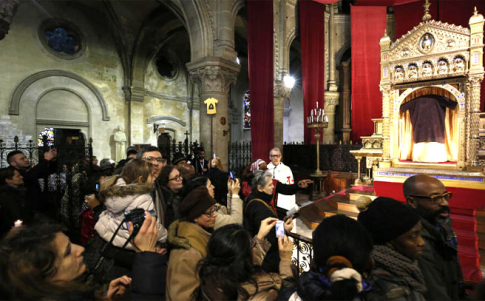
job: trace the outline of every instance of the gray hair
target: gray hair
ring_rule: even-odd
[[[271,152],[274,151],[278,151],[281,155],[281,150],[277,147],[275,147],[271,149],[269,153],[270,157],[271,156]]]
[[[257,188],[258,184],[259,185],[263,187],[266,186],[269,181],[272,181],[272,173],[266,171],[266,172],[262,170],[259,170],[255,172],[254,177],[252,181],[252,188]]]

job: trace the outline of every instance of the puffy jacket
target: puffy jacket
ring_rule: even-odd
[[[106,210],[101,214],[99,219],[95,226],[97,232],[105,241],[109,241],[124,218],[124,212],[132,210],[136,208],[141,208],[147,211],[154,209],[151,193],[153,189],[152,186],[145,184],[128,184],[120,177],[115,184],[103,190],[99,194],[100,200],[106,206]],[[130,235],[125,225],[123,225],[117,234],[113,241],[113,245],[117,247],[122,247]],[[165,242],[167,237],[167,230],[161,225],[158,226],[159,236],[158,242]],[[125,248],[133,251],[133,246],[129,243]]]

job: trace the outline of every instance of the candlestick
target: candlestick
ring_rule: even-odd
[[[14,227],[18,227],[22,226],[23,222],[22,220],[18,220],[14,222]]]

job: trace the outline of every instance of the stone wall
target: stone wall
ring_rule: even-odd
[[[22,2],[7,37],[0,42],[0,77],[2,81],[0,91],[0,116],[9,116],[7,130],[3,135],[8,135],[13,130],[17,135],[37,137],[42,127],[73,128],[81,129],[88,138],[92,136],[94,154],[99,158],[114,158],[114,148],[113,135],[118,125],[128,129],[128,108],[123,91],[123,68],[105,18],[94,9],[80,5],[69,5],[70,2],[50,2],[44,1],[39,4],[31,2]],[[132,108],[132,115],[137,114],[136,132],[140,135],[138,143],[151,143],[156,145],[156,138],[153,132],[153,125],[146,122],[148,118],[154,115],[171,115],[185,121],[189,127],[187,103],[188,97],[186,71],[182,71],[179,77],[173,81],[163,81],[150,63],[146,71],[146,89],[156,95],[148,95],[143,103]],[[43,43],[38,29],[48,20],[60,20],[71,25],[79,34],[84,46],[80,55],[65,58],[57,55]],[[199,139],[198,112],[193,112],[193,140]],[[177,132],[176,140],[183,140],[183,134],[188,128],[176,126]],[[12,101],[18,107],[11,110]]]

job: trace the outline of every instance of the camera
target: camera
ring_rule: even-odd
[[[146,217],[145,214],[145,210],[141,208],[137,208],[132,210],[124,212],[125,220],[127,229],[129,226],[129,222],[132,222],[133,226],[133,237],[136,236]],[[152,210],[147,211],[153,216],[157,217],[156,211]]]

